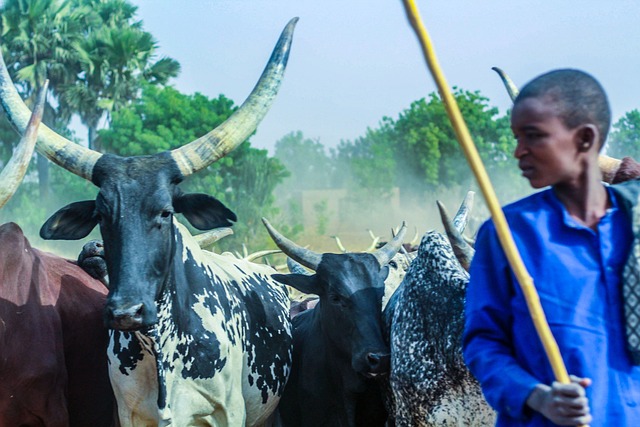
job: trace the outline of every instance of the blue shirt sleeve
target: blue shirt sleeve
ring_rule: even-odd
[[[470,281],[468,286],[465,307],[465,328],[463,338],[463,351],[465,360],[470,370],[480,382],[485,397],[491,406],[500,413],[516,419],[527,419],[531,414],[525,402],[532,390],[540,382],[518,363],[513,339],[511,306],[516,284],[492,223],[488,220],[479,230],[475,247],[476,251],[470,270]]]

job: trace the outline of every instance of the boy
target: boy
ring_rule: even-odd
[[[638,181],[629,182],[619,189],[603,185],[597,159],[606,138],[611,119],[606,93],[594,78],[582,71],[566,69],[553,71],[538,77],[524,87],[514,102],[511,122],[517,145],[514,153],[523,175],[534,188],[543,190],[505,207],[504,211],[518,248],[537,289],[546,316],[572,379],[571,385],[557,383],[529,315],[523,295],[501,248],[492,222],[488,221],[481,227],[476,243],[476,253],[470,270],[463,349],[466,362],[481,384],[487,401],[498,411],[497,426],[545,426],[560,425],[623,426],[640,425],[640,368],[627,347],[622,278],[633,240],[632,211],[640,191]]]

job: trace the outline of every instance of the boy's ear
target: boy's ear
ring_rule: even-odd
[[[318,286],[316,286],[316,275],[294,274],[274,274],[270,277],[279,282],[292,287],[303,293],[309,294],[313,294],[320,295],[320,290]]]
[[[579,127],[576,133],[576,141],[579,152],[585,152],[589,151],[592,147],[596,146],[599,152],[599,145],[598,141],[599,137],[599,133],[597,127],[591,124],[587,124]]]
[[[203,230],[207,230],[220,227],[228,227],[233,225],[231,221],[237,221],[236,215],[222,203],[213,197],[205,194],[190,194],[178,193],[173,200],[173,206],[176,213],[182,213],[191,224],[198,229]]]
[[[52,215],[43,225],[40,230],[40,236],[44,239],[69,240],[77,240],[86,237],[93,229],[97,224],[97,219],[94,214],[95,210],[95,201],[91,200],[72,203],[62,208]]]

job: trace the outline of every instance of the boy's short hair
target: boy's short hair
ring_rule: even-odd
[[[558,106],[558,113],[562,121],[569,129],[573,129],[580,125],[590,123],[596,125],[600,133],[599,148],[602,148],[611,124],[611,113],[609,103],[605,91],[598,81],[591,75],[582,71],[574,69],[561,69],[548,72],[535,78],[524,86],[514,101],[514,105],[527,98],[550,97]]]

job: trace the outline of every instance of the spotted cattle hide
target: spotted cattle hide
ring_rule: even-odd
[[[445,237],[437,232],[427,232],[421,242],[417,257],[412,263],[402,283],[390,300],[384,312],[384,320],[391,346],[391,369],[387,395],[391,425],[404,426],[494,426],[495,415],[484,399],[479,385],[464,364],[461,347],[462,340],[465,290],[468,280],[468,273],[462,269]]]
[[[122,425],[168,425],[257,426],[266,423],[277,404],[290,371],[291,359],[291,330],[288,314],[288,299],[284,286],[269,278],[276,271],[269,267],[201,250],[185,228],[176,222],[176,252],[172,276],[156,300],[159,322],[149,330],[132,332],[113,331],[109,348],[110,372],[118,402]]]

